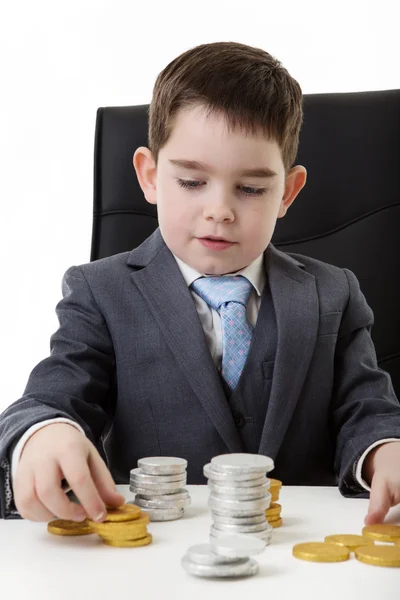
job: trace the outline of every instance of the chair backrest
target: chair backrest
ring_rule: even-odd
[[[296,164],[304,165],[308,173],[307,183],[284,219],[279,219],[272,241],[280,250],[304,254],[352,270],[359,279],[361,287],[375,315],[375,322],[372,332],[380,367],[390,372],[398,398],[400,395],[400,89],[368,92],[312,94],[304,96],[304,119]],[[148,105],[136,106],[98,108],[97,115],[94,160],[94,206],[91,260],[130,250],[141,244],[158,226],[156,206],[146,203],[131,161],[137,147],[147,145]]]

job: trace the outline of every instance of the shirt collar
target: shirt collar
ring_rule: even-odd
[[[266,276],[263,259],[263,254],[262,254],[246,267],[234,273],[230,273],[224,274],[224,276],[235,275],[239,274],[247,278],[253,286],[259,296],[261,296],[266,280]],[[207,276],[206,274],[198,272],[173,254],[184,279],[188,287],[197,279],[203,276]]]

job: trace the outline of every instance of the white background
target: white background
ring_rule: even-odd
[[[263,48],[279,59],[300,84],[304,93],[339,92],[400,88],[399,64],[400,54],[396,0],[338,0],[334,2],[261,0],[172,0],[145,2],[134,0],[71,0],[67,3],[56,0],[2,1],[0,13],[0,245],[1,268],[0,275],[0,353],[1,377],[0,412],[21,396],[32,368],[49,353],[49,338],[57,327],[55,305],[61,297],[61,278],[69,265],[89,262],[92,220],[93,168],[93,151],[96,110],[99,106],[149,104],[156,75],[177,55],[198,44],[216,41],[236,41]]]

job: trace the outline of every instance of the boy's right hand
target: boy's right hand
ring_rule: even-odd
[[[94,446],[77,428],[65,423],[54,423],[42,427],[29,438],[23,449],[13,483],[14,499],[18,511],[23,518],[35,521],[49,521],[55,517],[68,520],[81,521],[86,517],[98,521],[103,520],[106,514],[106,505],[119,506],[125,502],[124,496],[117,492],[113,479],[105,463]],[[61,485],[64,477],[80,502],[81,506],[69,500]]]

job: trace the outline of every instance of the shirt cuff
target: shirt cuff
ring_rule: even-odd
[[[388,438],[386,439],[378,440],[367,448],[358,461],[356,469],[355,476],[357,481],[362,487],[368,491],[372,491],[370,487],[362,478],[362,469],[364,461],[366,457],[372,449],[379,445],[389,442],[400,442],[400,438]]]
[[[26,443],[31,436],[38,430],[43,427],[52,423],[67,423],[74,426],[79,430],[85,435],[83,428],[77,423],[69,419],[59,417],[61,418],[50,419],[37,423],[29,428],[22,436],[16,445],[12,454],[11,461],[11,478],[12,482],[13,482],[17,469],[22,451]]]

